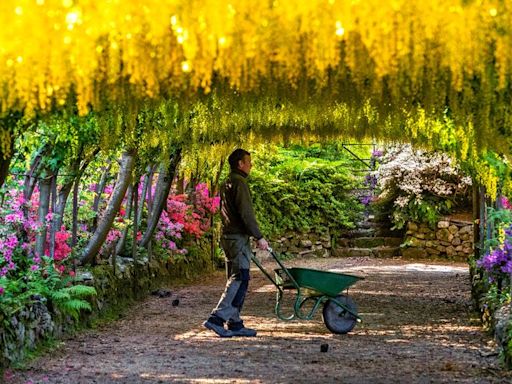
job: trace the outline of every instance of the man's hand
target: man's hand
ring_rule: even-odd
[[[263,250],[267,250],[269,246],[267,241],[263,238],[262,238],[257,241],[257,246],[258,248]]]

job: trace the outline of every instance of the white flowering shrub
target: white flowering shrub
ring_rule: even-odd
[[[432,153],[414,149],[408,144],[387,149],[383,157],[379,158],[380,166],[376,172],[377,184],[380,193],[377,199],[380,208],[388,213],[396,229],[402,228],[408,221],[425,222],[434,225],[438,220],[440,215],[450,213],[455,209],[468,204],[470,200],[470,194],[471,178],[465,175],[450,157],[442,153]]]

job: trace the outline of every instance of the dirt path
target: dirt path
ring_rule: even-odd
[[[511,383],[512,376],[500,370],[492,340],[482,332],[477,319],[471,311],[467,264],[427,264],[394,260],[345,258],[288,261],[287,266],[297,265],[364,275],[365,279],[353,286],[349,293],[358,305],[363,321],[348,335],[332,335],[325,327],[319,314],[313,321],[285,322],[277,320],[273,313],[275,290],[255,269],[245,308],[245,322],[258,330],[258,338],[221,339],[200,326],[222,291],[224,278],[221,272],[191,286],[173,288],[172,298],[150,297],[132,308],[118,321],[99,329],[81,334],[66,342],[59,350],[32,363],[28,370],[16,373],[9,383],[217,383]],[[328,343],[328,352],[320,353],[320,345]],[[178,307],[170,304],[177,296],[180,300]]]

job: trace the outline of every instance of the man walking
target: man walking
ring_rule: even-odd
[[[256,336],[256,330],[245,327],[240,315],[248,287],[250,266],[252,251],[249,240],[251,236],[257,239],[257,247],[264,250],[268,249],[268,244],[261,234],[254,214],[250,192],[246,180],[251,170],[252,166],[250,153],[242,149],[236,149],[228,158],[231,170],[227,179],[223,184],[220,191],[221,201],[221,214],[223,226],[221,244],[226,256],[227,282],[223,293],[217,305],[203,325],[221,337],[244,336],[251,337]]]

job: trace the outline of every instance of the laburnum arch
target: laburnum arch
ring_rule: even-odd
[[[171,139],[190,143],[218,143],[250,136],[272,138],[335,137],[370,137],[382,140],[407,141],[420,145],[449,151],[463,159],[474,158],[489,149],[509,157],[512,142],[511,135],[512,1],[412,0],[309,0],[273,0],[256,2],[251,0],[147,0],[142,3],[134,0],[2,0],[0,4],[0,147],[3,175],[13,152],[13,139],[31,123],[52,116],[84,116],[96,119],[104,137],[126,136],[122,144],[129,147],[145,135],[151,146],[165,145]],[[142,131],[137,127],[142,112],[145,117]]]

